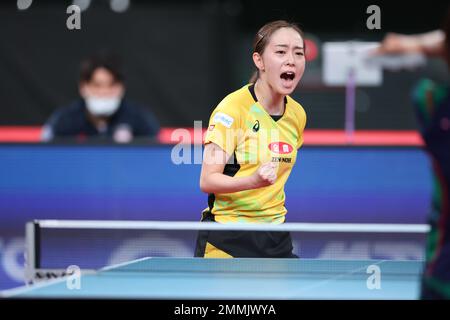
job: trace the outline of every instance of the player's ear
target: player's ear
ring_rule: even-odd
[[[259,53],[255,52],[254,52],[252,56],[254,63],[258,70],[263,71],[264,71],[264,63],[262,57]]]

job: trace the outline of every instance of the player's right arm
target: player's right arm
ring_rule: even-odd
[[[224,150],[214,143],[208,143],[205,147],[200,180],[200,187],[203,192],[208,193],[231,193],[251,189],[261,188],[273,184],[276,180],[277,176],[276,172],[277,168],[276,164],[271,162],[261,165],[255,173],[250,176],[244,177],[231,177],[223,174],[224,168],[230,157]]]

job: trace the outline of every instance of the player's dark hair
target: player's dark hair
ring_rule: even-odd
[[[298,32],[304,41],[304,33],[297,24],[285,21],[286,20],[276,20],[278,21],[273,21],[266,24],[262,27],[259,30],[256,34],[253,43],[253,52],[262,55],[269,42],[271,37],[273,33],[282,28],[289,28],[293,29]],[[259,72],[257,69],[253,74],[249,82],[251,83],[255,83],[259,76]],[[305,46],[304,44],[304,49],[306,49]]]
[[[112,53],[108,52],[98,52],[89,57],[85,58],[81,63],[80,68],[80,77],[79,79],[80,83],[86,82],[90,82],[95,71],[100,68],[103,68],[107,70],[113,75],[114,81],[120,83],[124,83],[124,75],[120,58],[116,55]]]

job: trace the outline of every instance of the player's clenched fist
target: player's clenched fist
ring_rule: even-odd
[[[252,176],[253,181],[255,188],[265,187],[266,186],[274,184],[277,178],[278,165],[276,163],[272,162],[268,162],[260,166],[258,169]]]

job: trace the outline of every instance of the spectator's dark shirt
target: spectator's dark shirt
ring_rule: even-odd
[[[134,137],[154,137],[158,134],[159,128],[158,122],[151,112],[130,104],[130,103],[123,99],[117,112],[108,118],[107,126],[102,130],[97,129],[89,119],[84,100],[80,99],[68,106],[56,110],[51,116],[45,126],[44,133],[44,140],[50,140],[54,138],[69,137],[113,137],[118,129],[129,129]]]

